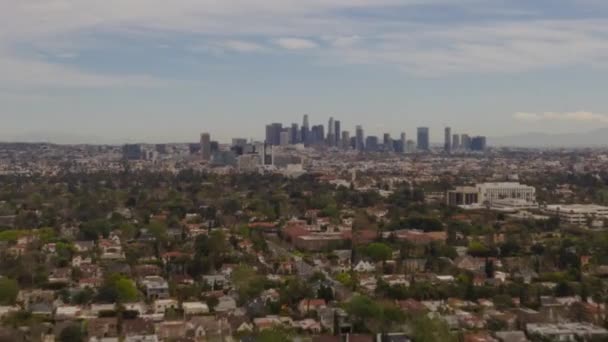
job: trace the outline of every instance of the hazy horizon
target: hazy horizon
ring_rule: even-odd
[[[0,3],[0,19],[5,24],[0,34],[0,142],[37,134],[59,134],[113,141],[147,142],[196,141],[201,132],[212,132],[214,139],[226,142],[233,137],[262,138],[267,122],[301,123],[303,114],[309,113],[311,123],[327,125],[329,116],[342,121],[342,129],[354,132],[355,125],[361,124],[370,136],[387,132],[396,137],[402,131],[414,138],[416,126],[430,126],[432,141],[441,142],[444,126],[451,126],[453,132],[498,137],[530,132],[561,133],[581,133],[608,126],[608,105],[604,94],[608,81],[608,2],[595,0],[494,1],[490,0],[335,0],[331,1],[259,0],[239,1],[183,0],[171,1],[143,0],[90,2],[79,0],[46,0]]]

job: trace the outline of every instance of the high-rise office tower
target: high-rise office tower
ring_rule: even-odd
[[[297,123],[292,123],[291,127],[290,136],[290,141],[292,144],[296,144],[300,142],[299,135],[299,128]]]
[[[472,138],[471,139],[470,149],[473,151],[484,151],[486,148],[486,137],[484,136],[476,136]]]
[[[273,135],[273,127],[271,124],[267,124],[265,128],[265,143],[269,145],[273,144],[272,143]]]
[[[343,131],[341,135],[341,145],[342,149],[346,150],[350,149],[350,133],[347,131]]]
[[[301,129],[301,142],[307,145],[310,143],[310,132],[309,119],[307,114],[306,113],[303,117],[303,121]]]
[[[273,123],[271,124],[266,126],[266,142],[270,145],[279,145],[280,143],[280,137],[281,133],[283,130],[282,124],[280,123]]]
[[[272,137],[273,145],[279,145],[281,137],[280,137],[282,130],[283,132],[283,127],[281,123],[273,123],[272,126],[273,127],[272,132],[273,133]]]
[[[453,134],[452,139],[452,149],[455,150],[459,149],[460,147],[460,135],[458,134]]]
[[[360,151],[364,151],[365,147],[364,140],[364,133],[363,129],[361,125],[357,125],[359,126],[356,126],[356,150]]]
[[[417,146],[418,150],[422,150],[425,151],[429,150],[430,145],[429,140],[429,128],[427,127],[418,127],[417,130]]]
[[[400,141],[401,151],[399,152],[405,153],[407,150],[407,146],[406,133],[404,132],[402,132],[400,136]]]
[[[127,160],[137,160],[141,159],[144,153],[142,150],[141,145],[137,144],[127,144],[123,146],[123,157]]]
[[[365,140],[365,150],[370,152],[374,152],[378,151],[378,137],[374,136],[367,136]]]
[[[393,142],[391,138],[389,133],[384,133],[383,138],[383,145],[384,151],[393,151]]]
[[[451,128],[449,127],[445,127],[444,136],[444,149],[445,153],[451,153],[452,149],[452,141]]]
[[[213,155],[215,153],[220,151],[219,144],[217,141],[211,141],[210,144],[211,155]]]
[[[329,146],[333,146],[335,142],[335,132],[334,121],[333,117],[330,117],[329,120],[328,124],[327,139],[327,145]]]
[[[210,134],[208,133],[202,133],[200,137],[201,153],[202,159],[206,161],[209,161],[211,157],[211,145]]]
[[[280,134],[280,144],[281,146],[285,146],[289,145],[290,139],[290,131],[288,130],[282,130]]]
[[[311,129],[309,143],[312,144],[321,144],[325,141],[324,126],[322,125],[313,125]]]
[[[340,120],[335,120],[334,123],[334,130],[335,144],[333,145],[340,147],[341,145],[340,140],[341,142],[341,124]]]
[[[469,135],[467,134],[462,134],[461,137],[461,148],[466,151],[471,149],[471,139]]]

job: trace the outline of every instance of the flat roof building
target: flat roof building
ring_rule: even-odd
[[[583,225],[587,224],[591,220],[600,219],[604,219],[608,218],[608,207],[594,204],[571,204],[567,205],[559,204],[554,205],[547,205],[545,209],[546,213],[558,216],[561,221],[572,224]]]
[[[480,183],[473,186],[461,186],[447,192],[447,205],[488,205],[492,206],[496,201],[498,206],[509,204],[506,202],[512,201],[511,205],[516,203],[518,207],[527,207],[534,206],[536,202],[535,191],[534,187],[525,185],[515,182],[502,182],[498,183]]]

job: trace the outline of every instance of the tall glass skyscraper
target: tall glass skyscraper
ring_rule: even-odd
[[[301,129],[301,142],[307,145],[310,143],[310,132],[309,119],[307,114],[305,114],[303,118],[303,121]]]
[[[361,125],[357,125],[359,126],[356,126],[356,149],[359,151],[363,151],[365,148],[364,137],[364,133],[363,129]]]
[[[450,127],[446,127],[444,133],[444,151],[447,153],[451,153],[452,147],[452,142],[451,129]]]
[[[417,130],[417,146],[418,150],[425,150],[423,151],[429,150],[430,145],[429,140],[429,128],[427,127],[418,127]]]

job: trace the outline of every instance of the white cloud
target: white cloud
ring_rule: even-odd
[[[279,46],[285,49],[292,50],[310,49],[318,47],[318,44],[312,40],[299,38],[280,38],[275,40],[275,43]]]
[[[608,55],[608,19],[585,19],[536,20],[532,18],[478,24],[467,22],[421,24],[420,22],[376,17],[362,18],[338,14],[344,9],[377,8],[415,4],[448,3],[476,9],[492,10],[491,1],[477,0],[235,0],[228,1],[208,0],[108,0],[50,0],[0,1],[0,22],[4,23],[0,35],[0,59],[22,68],[10,70],[15,74],[31,72],[23,59],[15,57],[13,46],[31,45],[69,56],[95,42],[81,43],[76,37],[84,33],[111,32],[121,35],[152,37],[191,34],[204,36],[208,41],[201,43],[202,49],[215,54],[265,52],[278,48],[298,51],[327,64],[358,64],[389,65],[411,74],[426,76],[442,76],[454,73],[487,73],[518,72],[550,67],[578,65],[604,65]],[[142,75],[95,75],[69,66],[69,60],[59,67],[35,56],[27,56],[37,68],[52,69],[57,74],[65,72],[69,83],[121,83],[121,77],[138,78]],[[0,73],[0,83],[8,83],[7,75]],[[52,77],[53,82],[65,83],[62,77]],[[266,41],[272,44],[262,45],[256,41]],[[255,42],[242,37],[255,37]]]
[[[78,69],[33,60],[10,56],[0,54],[0,69],[2,72],[0,75],[0,85],[4,84],[13,87],[29,87],[33,86],[52,87],[154,87],[167,84],[170,82],[143,75],[125,75],[99,74],[82,71]]]
[[[258,44],[241,40],[228,40],[220,44],[227,49],[238,52],[258,52],[266,50],[264,47]]]
[[[608,115],[595,113],[586,111],[578,111],[576,112],[548,112],[538,113],[518,112],[513,115],[514,119],[525,122],[534,122],[557,121],[575,122],[584,123],[600,123],[604,124],[608,123]]]
[[[366,35],[365,44],[347,47],[334,47],[323,57],[340,62],[371,64],[394,65],[409,73],[426,76],[440,76],[453,73],[493,73],[518,72],[545,68],[577,65],[594,66],[602,66],[608,55],[608,20],[535,20],[531,21],[516,21],[485,24],[464,24],[451,27],[424,25],[404,25],[399,29],[385,29],[374,35]]]

